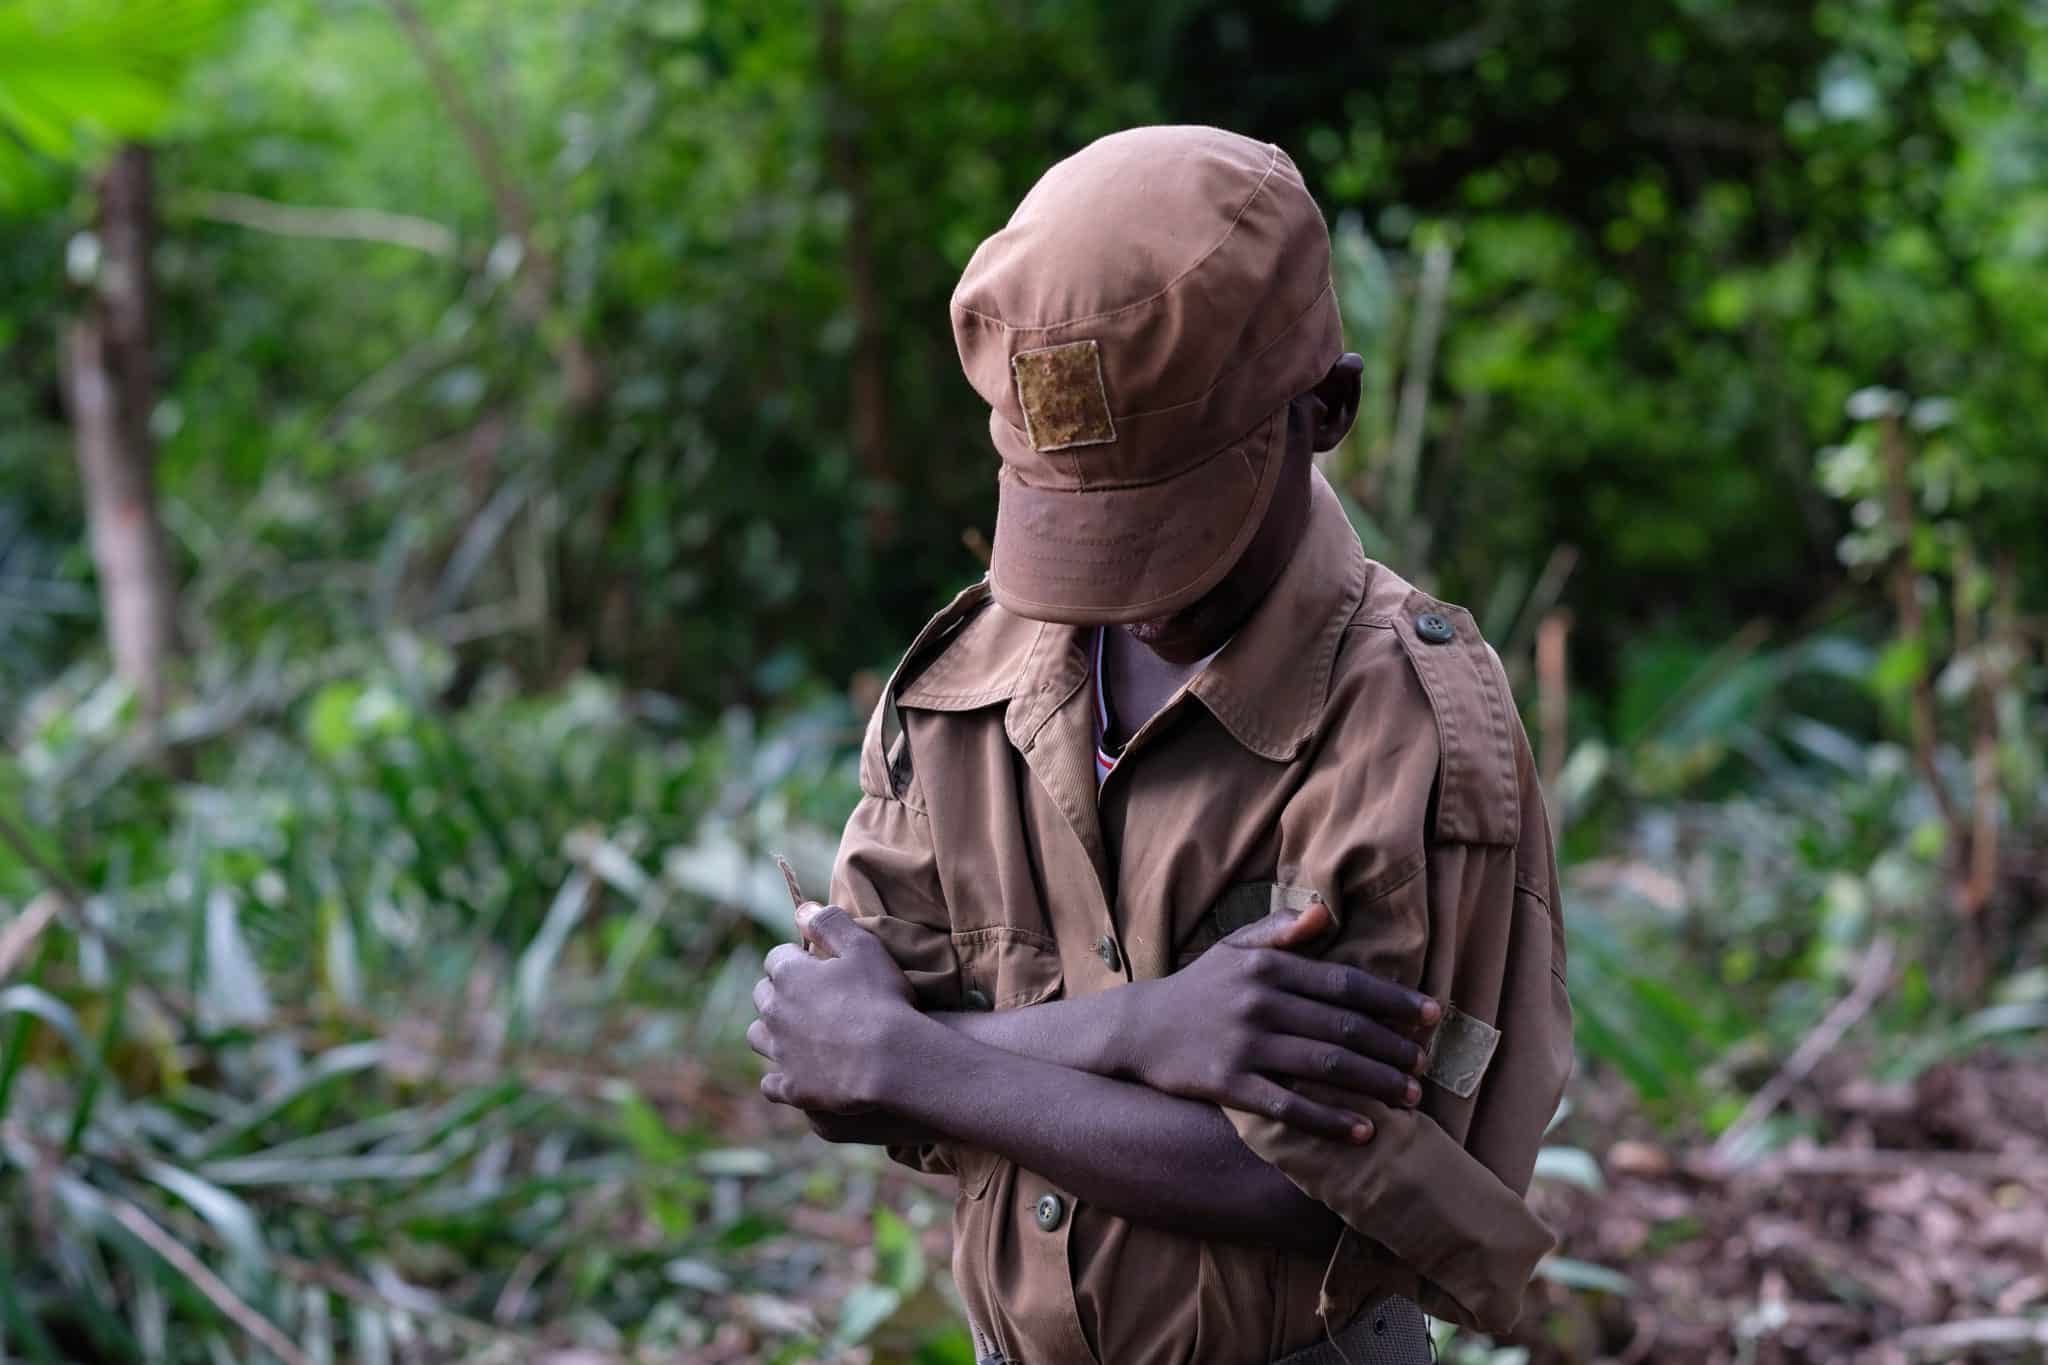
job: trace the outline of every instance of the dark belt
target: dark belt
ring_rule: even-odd
[[[1332,1339],[1327,1338],[1281,1359],[1274,1365],[1432,1365],[1434,1352],[1426,1317],[1415,1303],[1401,1296],[1388,1296],[1369,1307]]]
[[[1432,1365],[1435,1355],[1426,1317],[1415,1303],[1401,1296],[1388,1296],[1369,1307],[1341,1332],[1276,1361],[1273,1365]],[[1013,1365],[1004,1357],[994,1352],[981,1356],[976,1365]],[[977,1344],[983,1339],[976,1333]]]

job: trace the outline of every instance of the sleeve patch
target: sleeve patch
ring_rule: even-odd
[[[1426,1078],[1462,1099],[1470,1099],[1480,1084],[1502,1036],[1497,1028],[1452,1006],[1447,1008],[1429,1046]]]

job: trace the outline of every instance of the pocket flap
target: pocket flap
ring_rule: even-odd
[[[959,962],[964,995],[973,1001],[978,993],[984,1008],[1006,1009],[1039,1003],[1059,996],[1064,979],[1056,945],[1048,936],[1010,926],[989,926],[952,933],[954,951]]]

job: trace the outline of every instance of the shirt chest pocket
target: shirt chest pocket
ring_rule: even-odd
[[[969,1009],[1012,1009],[1045,1002],[1061,995],[1063,980],[1058,948],[1048,936],[1013,926],[990,926],[952,932],[952,946],[959,965],[963,1004]]]
[[[1188,966],[1221,939],[1281,909],[1300,911],[1319,895],[1314,890],[1273,881],[1246,881],[1230,886],[1208,910],[1200,914],[1176,946],[1174,963],[1176,971]]]

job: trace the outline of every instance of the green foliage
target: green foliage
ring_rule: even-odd
[[[321,683],[265,720],[242,714],[189,782],[153,779],[124,745],[119,693],[83,706],[47,695],[31,717],[0,816],[67,836],[33,842],[34,863],[0,853],[0,895],[48,898],[48,869],[85,848],[68,875],[102,890],[39,931],[27,975],[0,988],[0,1245],[58,1244],[63,1254],[9,1265],[0,1339],[35,1358],[256,1359],[246,1326],[222,1310],[219,1287],[316,1359],[376,1359],[397,1340],[430,1342],[436,1359],[495,1359],[546,1323],[559,1340],[610,1345],[616,1322],[646,1351],[687,1349],[751,1303],[762,1338],[808,1357],[818,1343],[884,1339],[954,1359],[917,1232],[935,1213],[923,1196],[873,1211],[874,1278],[821,1325],[777,1239],[797,1206],[842,1197],[784,1137],[734,1146],[703,1126],[698,1097],[752,1080],[738,1040],[767,935],[693,892],[692,849],[706,816],[784,810],[847,808],[850,717],[835,711],[755,738],[745,726],[684,741],[612,688],[587,678],[542,701],[505,693],[450,714],[423,702],[420,687],[447,660],[403,645],[366,679]],[[136,1232],[139,1219],[197,1259],[221,1284]]]
[[[152,138],[181,116],[180,86],[191,65],[214,47],[244,0],[13,0],[0,6],[0,206],[18,205],[49,182],[49,167],[84,164],[117,140]]]
[[[442,0],[417,6],[485,145],[480,150],[388,5],[359,0],[0,0],[0,810],[34,854],[0,851],[0,930],[29,921],[57,867],[82,891],[0,982],[0,1341],[28,1359],[256,1359],[244,1327],[133,1221],[143,1216],[317,1359],[515,1358],[535,1340],[674,1354],[739,1321],[766,1358],[972,1359],[924,1233],[939,1211],[853,1162],[730,1124],[723,1094],[750,1081],[740,1034],[760,949],[788,931],[773,846],[823,884],[872,680],[937,601],[980,569],[961,532],[992,525],[985,414],[957,371],[945,303],[964,260],[1047,163],[1104,131],[1148,119],[1213,120],[1282,142],[1335,223],[1336,287],[1368,380],[1357,428],[1328,464],[1374,554],[1477,610],[1527,702],[1539,626],[1572,618],[1567,747],[1552,794],[1567,870],[1572,981],[1589,1084],[1617,1077],[1668,1130],[1711,1135],[1840,996],[1874,935],[1896,938],[1908,966],[1873,1020],[1900,1075],[1967,1048],[2038,1040],[2042,983],[2010,967],[2036,952],[2048,757],[2038,617],[2048,583],[2039,376],[2048,360],[2048,25],[2022,0],[1390,6],[1202,4]],[[184,587],[187,669],[155,755],[91,642],[95,605],[56,367],[62,324],[94,262],[78,175],[128,138],[159,141],[157,477]],[[1981,989],[1958,991],[1957,905],[1981,828],[1996,830]],[[806,1204],[858,1217],[822,1280],[792,1230]],[[1564,1258],[1545,1273],[1595,1295],[1625,1292],[1613,1273]],[[1597,1182],[1590,1153],[1555,1147],[1545,1182]]]
[[[1811,481],[1810,453],[1839,439],[1841,402],[1872,381],[1945,396],[1967,484],[2034,587],[2032,389],[2048,327],[2028,279],[2040,252],[2038,27],[2018,4],[1772,7],[1657,5],[1618,26],[1591,0],[1552,7],[1539,22],[1504,2],[1398,20],[1314,5],[1265,8],[853,4],[836,30],[803,5],[437,3],[427,16],[534,227],[523,243],[383,7],[277,0],[254,9],[184,89],[183,137],[166,150],[164,479],[189,559],[210,565],[227,546],[298,561],[378,565],[374,598],[350,575],[323,576],[323,603],[384,624],[532,590],[550,640],[592,664],[711,706],[772,700],[792,677],[872,666],[976,566],[960,532],[989,526],[990,455],[951,350],[944,300],[966,255],[1049,160],[1099,132],[1142,119],[1210,117],[1287,144],[1339,223],[1343,303],[1373,379],[1351,459],[1361,508],[1401,567],[1481,604],[1572,546],[1578,567],[1556,592],[1577,618],[1585,681],[1605,695],[1631,639],[1647,628],[1712,639],[1759,615],[1794,621],[1834,591],[1833,549],[1849,521]],[[236,591],[193,624],[241,636],[298,617],[304,602]],[[153,73],[185,60],[197,23],[136,24],[117,57]],[[247,203],[378,210],[447,235],[446,250],[354,219],[276,220]],[[570,336],[586,343],[604,380],[597,411],[571,411],[559,354]],[[1397,412],[1423,317],[1441,318],[1420,406]],[[291,507],[292,534],[245,547],[236,523],[263,508]],[[547,678],[546,647],[473,645]],[[1444,297],[1418,309],[1432,252],[1451,263]],[[856,399],[854,378],[877,352],[880,400]],[[24,335],[23,373],[48,376],[50,350]],[[47,308],[58,276],[47,239],[39,297]],[[26,448],[0,468],[47,478]],[[538,271],[554,295],[521,305]]]

